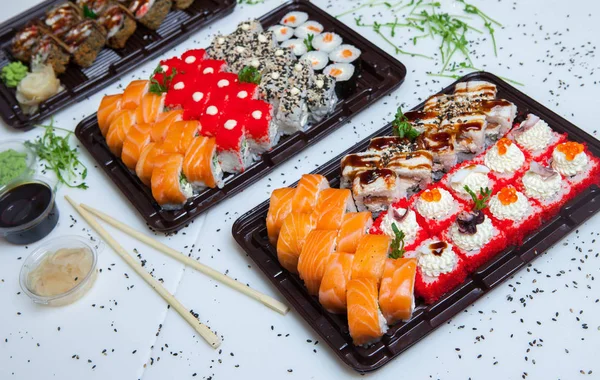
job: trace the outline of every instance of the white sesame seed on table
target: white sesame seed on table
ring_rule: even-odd
[[[0,379],[235,379],[303,379],[364,378],[343,364],[294,309],[284,317],[110,227],[106,229],[174,295],[224,340],[220,350],[213,350],[107,246],[100,255],[98,268],[103,269],[91,291],[75,304],[54,308],[35,305],[20,289],[18,278],[23,261],[40,243],[19,247],[0,240]],[[600,350],[600,299],[597,282],[600,278],[600,214],[595,216],[527,267],[378,371],[363,377],[375,379],[590,379],[600,377],[597,355]],[[524,84],[517,88],[598,138],[597,114],[600,71],[599,61],[600,4],[586,0],[504,0],[492,1],[474,0],[470,1],[505,26],[495,28],[499,54],[496,58],[488,34],[475,35],[470,48],[474,66]],[[268,175],[236,196],[217,205],[173,236],[155,235],[161,241],[262,292],[282,300],[284,299],[232,238],[230,229],[237,218],[267,198],[273,189],[289,185],[391,121],[398,106],[409,109],[454,80],[426,75],[440,70],[439,61],[404,55],[394,56],[407,66],[408,74],[403,85],[315,145],[295,155]],[[88,191],[60,188],[57,200],[61,216],[58,226],[47,239],[67,235],[95,235],[64,199],[64,195],[97,208],[136,229],[151,233],[134,208],[82,147],[81,158],[88,168]],[[265,14],[283,1],[267,0],[257,5],[239,4],[233,14],[203,29],[161,56],[179,55],[187,49],[207,46],[216,32],[230,33],[240,21]],[[156,58],[123,75],[119,81],[55,115],[55,125],[73,131],[80,120],[95,112],[103,95],[119,92],[133,79],[147,78],[158,62]],[[354,18],[362,14],[363,21],[388,20],[385,6],[365,7],[340,19],[392,55],[394,50],[369,28],[357,28]],[[415,45],[399,28],[394,40],[403,49],[430,55],[437,54],[437,44],[424,38]],[[39,0],[3,1],[0,23],[38,4]],[[316,4],[335,16],[364,2],[317,0]],[[0,121],[0,139],[33,139],[40,134],[40,128],[22,133]],[[461,14],[462,5],[454,0],[440,0],[451,14]]]

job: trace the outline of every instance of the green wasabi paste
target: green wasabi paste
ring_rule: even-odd
[[[0,186],[4,185],[20,176],[27,168],[27,153],[20,153],[12,149],[5,150],[7,151],[0,152]]]
[[[1,79],[5,83],[7,87],[16,87],[19,83],[28,73],[28,68],[20,62],[13,62],[3,67],[0,74]]]

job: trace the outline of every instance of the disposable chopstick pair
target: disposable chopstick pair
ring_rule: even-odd
[[[219,347],[221,343],[220,338],[191,314],[188,309],[175,298],[160,282],[155,279],[135,260],[126,251],[95,219],[91,214],[75,202],[69,196],[65,196],[66,200],[70,203],[87,222],[100,236],[103,240],[109,244],[118,255],[134,270],[175,310],[215,349]]]

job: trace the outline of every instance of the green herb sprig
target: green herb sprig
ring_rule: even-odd
[[[394,222],[391,226],[395,236],[391,244],[391,249],[389,254],[389,258],[394,259],[402,258],[405,252],[404,248],[405,244],[404,241],[405,235],[403,231],[399,230]]]
[[[163,76],[162,84],[155,77],[156,74],[163,74],[165,73],[160,64],[153,72],[150,78],[149,92],[157,94],[161,94],[167,92],[169,86],[171,82],[177,73],[177,70],[173,67],[170,75]]]
[[[87,4],[84,4],[83,7],[83,14],[85,18],[93,19],[94,20],[98,18],[98,16],[94,11],[89,8]]]
[[[465,191],[469,194],[474,202],[476,210],[481,210],[487,207],[487,204],[491,196],[492,192],[487,186],[485,189],[480,188],[480,193],[478,197],[466,184],[464,187]]]
[[[261,80],[261,74],[258,70],[258,69],[252,66],[245,66],[238,74],[239,81],[243,83],[249,83],[260,84]]]
[[[45,129],[44,134],[33,142],[26,140],[25,145],[33,150],[41,160],[45,161],[45,169],[53,171],[60,182],[71,188],[87,189],[88,187],[84,181],[87,176],[87,168],[79,159],[79,153],[77,148],[72,148],[69,144],[69,139],[74,132],[56,127],[52,118],[49,125],[35,125]],[[56,135],[55,130],[60,130],[68,132],[63,136]],[[73,184],[74,180],[80,183]]]
[[[399,107],[396,112],[394,121],[392,122],[392,126],[394,135],[403,138],[407,138],[412,141],[420,135],[420,132],[414,128],[402,111],[401,107]]]
[[[303,42],[307,49],[307,51],[313,51],[315,50],[313,46],[314,35],[312,34],[308,34],[306,38],[303,41]]]

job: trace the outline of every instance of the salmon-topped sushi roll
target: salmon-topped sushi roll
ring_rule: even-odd
[[[292,212],[292,202],[295,191],[295,188],[281,188],[273,191],[270,198],[270,204],[266,220],[267,229],[269,240],[272,245],[276,245],[279,234],[284,220]]]
[[[352,266],[354,255],[349,253],[337,252],[331,255],[331,256],[324,273],[319,290],[319,301],[326,310],[331,313],[345,313],[347,309],[346,295],[347,285],[351,278]]]
[[[121,156],[123,162],[130,170],[135,170],[138,161],[143,150],[151,141],[150,137],[151,125],[142,123],[132,126],[128,132],[123,144]]]
[[[171,154],[159,167],[154,169],[151,178],[151,187],[153,196],[159,205],[168,210],[180,209],[187,200],[194,194],[191,185],[187,181],[182,172],[183,161],[184,159],[183,155],[177,154]]]
[[[168,131],[171,125],[176,122],[183,120],[183,110],[172,110],[159,114],[157,121],[153,124],[151,132],[151,138],[153,142],[157,142],[162,143],[165,139]]]
[[[130,109],[134,110],[141,104],[144,96],[148,91],[149,87],[149,80],[134,80],[124,89],[121,107],[124,109]]]
[[[355,253],[359,242],[367,233],[371,227],[373,222],[371,213],[367,211],[365,212],[361,212],[355,213],[353,212],[345,214],[341,225],[338,232],[338,245],[337,247],[338,251],[344,252]]]
[[[162,145],[157,143],[151,142],[142,149],[142,150],[135,168],[136,174],[141,181],[146,185],[150,186],[152,174],[158,157],[163,154]]]
[[[391,240],[388,236],[382,235],[365,235],[359,242],[356,250],[352,273],[352,279],[365,277],[374,279],[379,282],[383,274],[386,259],[390,248]]]
[[[285,218],[281,227],[277,243],[277,255],[280,265],[290,272],[294,273],[298,273],[298,261],[305,243],[306,239],[309,234],[316,227],[316,219],[313,214],[299,213],[292,212]]]
[[[292,204],[293,211],[298,212],[309,213],[313,212],[316,206],[319,193],[324,189],[330,188],[327,180],[324,176],[317,174],[304,174],[298,183]]]
[[[109,126],[114,119],[117,114],[121,109],[122,101],[122,94],[117,94],[113,95],[108,95],[104,96],[101,102],[97,112],[97,117],[98,125],[103,136],[105,137],[108,131]]]
[[[170,152],[182,154],[185,154],[190,146],[194,137],[198,136],[199,134],[200,125],[198,121],[191,120],[189,121],[179,121],[174,123],[169,129],[163,144],[163,148],[165,152]]]
[[[347,212],[355,212],[356,210],[350,189],[338,189],[330,188],[328,189],[323,189],[319,194],[315,211],[317,218],[317,229],[330,230],[338,230],[342,224],[344,216]]]
[[[110,150],[115,156],[120,157],[122,152],[123,143],[128,132],[133,125],[136,124],[136,113],[132,110],[121,110],[119,113],[111,123],[106,136],[106,142]]]
[[[382,312],[388,324],[391,325],[399,321],[407,321],[411,318],[415,305],[414,296],[414,292],[417,263],[417,258],[400,258],[396,259],[387,259],[384,270],[379,292],[379,304]]]
[[[191,144],[187,151],[184,159],[183,170],[184,174],[189,182],[196,191],[207,187],[212,188],[223,186],[223,172],[219,163],[216,151],[216,142],[214,137],[210,137],[198,136],[193,139]]]
[[[148,123],[146,124],[154,123],[158,120],[159,116],[163,111],[164,107],[165,96],[164,93],[160,95],[153,93],[147,93],[142,97],[142,101],[140,105],[136,108],[137,117],[137,121],[141,123]]]
[[[304,282],[310,295],[318,295],[321,282],[331,255],[335,250],[337,234],[336,231],[316,230],[308,234],[298,261],[298,272],[300,277]]]
[[[378,283],[376,279],[370,278],[357,278],[348,282],[347,291],[347,311],[349,331],[355,345],[366,345],[378,341],[388,329],[386,322],[379,308],[378,301]]]

